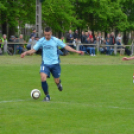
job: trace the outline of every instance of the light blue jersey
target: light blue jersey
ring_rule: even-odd
[[[64,48],[66,46],[62,41],[57,38],[52,36],[50,40],[46,40],[45,37],[41,38],[34,46],[33,49],[37,51],[40,47],[41,48],[43,49],[42,52],[42,57],[43,55],[42,61],[43,59],[44,64],[48,65],[57,64],[59,63],[57,51],[57,48],[58,46]]]

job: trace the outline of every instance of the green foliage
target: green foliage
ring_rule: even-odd
[[[125,30],[126,23],[127,17],[121,10],[119,0],[114,1],[110,0],[83,0],[78,0],[77,2],[77,6],[76,11],[81,19],[85,21],[85,24],[91,28],[89,29],[95,30],[108,31],[112,28],[116,28],[122,31]]]
[[[6,9],[6,8],[3,3],[3,1],[0,1],[0,10],[2,11]]]
[[[91,30],[96,31],[104,31],[108,32],[112,29],[116,29],[119,31],[129,31],[134,30],[134,0],[41,0],[42,4],[42,9],[43,27],[47,26],[45,25],[51,26],[53,30],[58,32],[59,31],[65,32],[66,30],[79,28],[83,29],[87,29],[89,26]],[[26,23],[31,24],[35,24],[35,19],[36,7],[35,9],[36,4],[36,0],[16,0],[18,1],[12,0],[0,0],[0,24],[8,23],[9,27],[12,27],[13,29],[19,25],[23,28]]]
[[[69,1],[67,0],[47,0],[43,3],[42,8],[42,10],[43,20],[45,24],[50,26],[56,31],[63,31],[68,30],[71,26],[75,26],[75,28],[77,24],[78,25],[80,21],[76,20],[75,16],[74,18],[74,14],[75,12],[73,10],[72,11],[73,7]]]
[[[5,17],[1,16],[0,23],[2,24],[6,22],[8,23],[9,27],[13,27],[14,28],[19,25],[23,27],[25,24],[26,23],[34,24],[35,22],[35,1],[31,0],[17,0],[19,1],[10,0],[4,1],[6,0],[0,0],[0,8],[1,6],[3,7],[1,11],[1,14],[5,15],[3,16]]]
[[[124,0],[120,2],[121,6],[121,10],[122,10],[125,15],[126,13],[127,19],[126,31],[130,31],[134,30],[134,0]]]

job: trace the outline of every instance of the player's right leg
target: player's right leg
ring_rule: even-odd
[[[49,78],[50,76],[50,71],[49,66],[42,64],[40,68],[40,69],[41,83],[43,91],[45,92],[43,93],[47,96],[44,98],[44,101],[50,101],[50,97],[48,89],[48,85],[46,81],[48,76]]]
[[[41,82],[42,88],[44,92],[44,93],[46,96],[43,101],[50,101],[50,97],[48,89],[48,85],[46,81],[47,77],[48,76],[44,73],[40,73],[41,78]]]

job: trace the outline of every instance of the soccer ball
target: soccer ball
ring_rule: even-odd
[[[31,92],[31,97],[34,99],[38,99],[39,98],[41,94],[39,90],[37,89],[33,89]]]

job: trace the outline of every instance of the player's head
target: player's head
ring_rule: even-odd
[[[50,27],[46,27],[44,31],[44,35],[47,40],[50,40],[51,39],[52,31]]]

